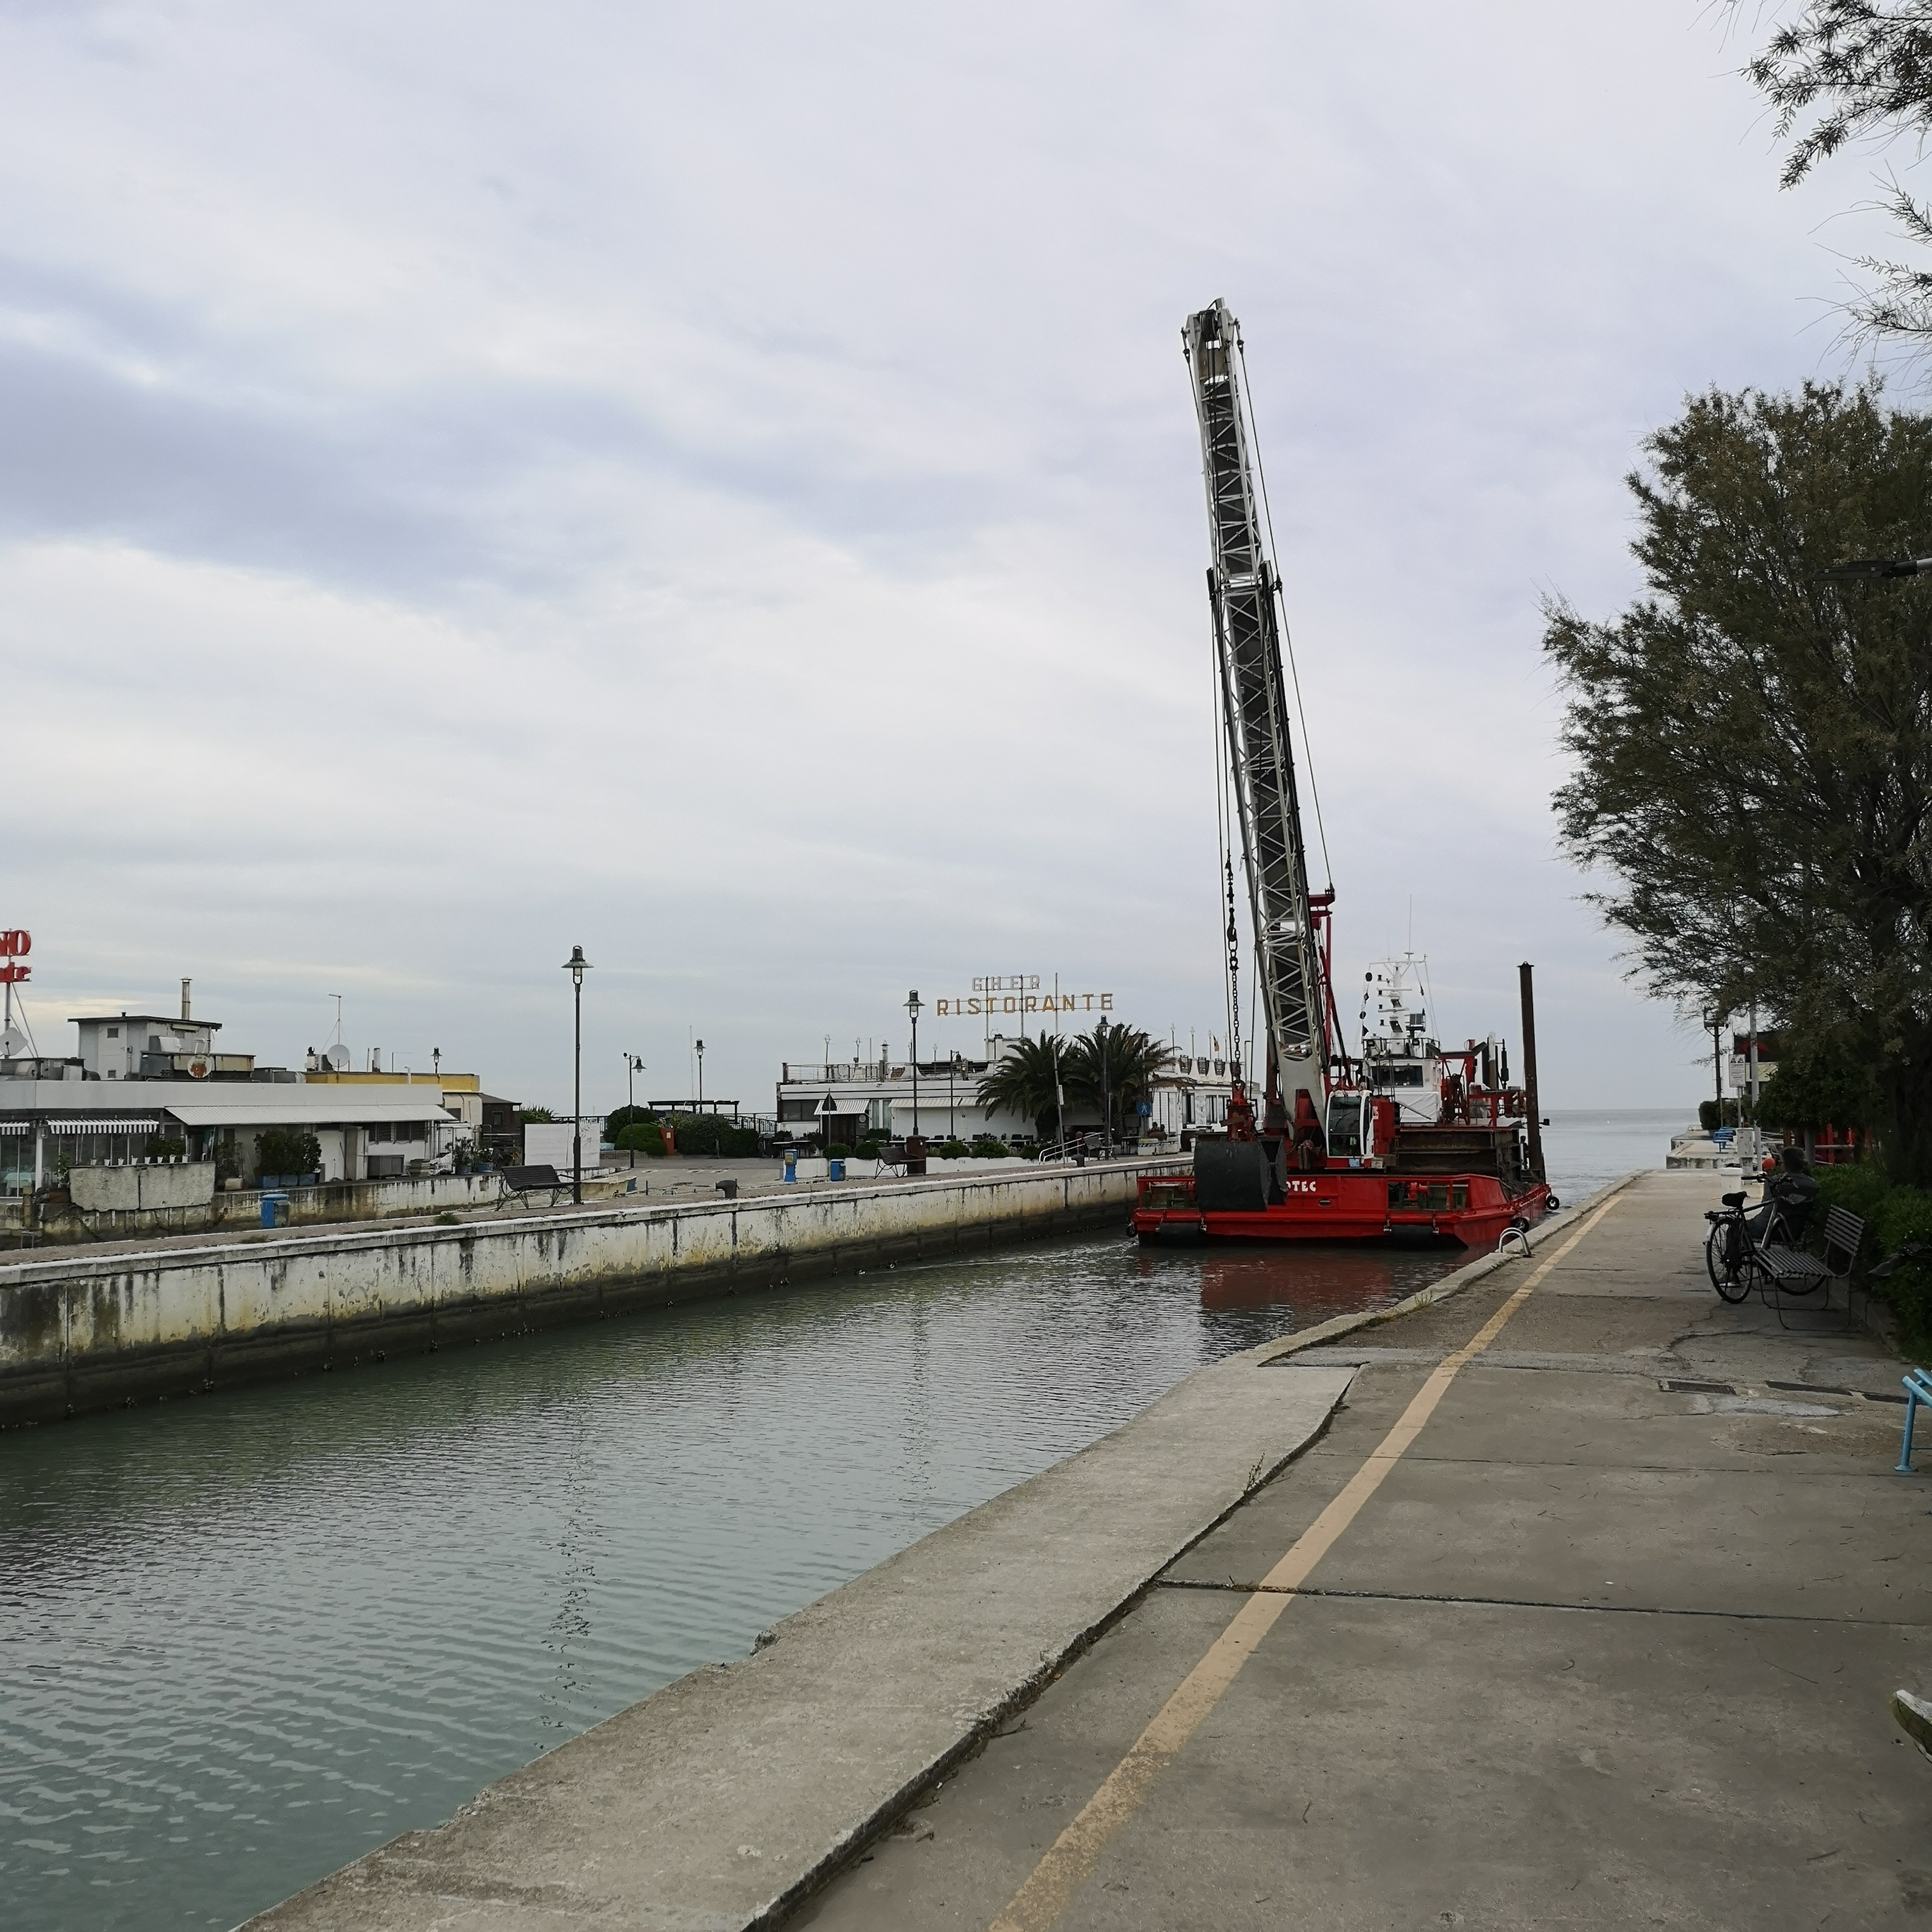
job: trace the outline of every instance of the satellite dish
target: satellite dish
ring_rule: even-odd
[[[211,1071],[208,1062],[203,1059],[196,1059],[190,1061],[188,1070],[191,1078],[198,1080],[206,1078]]]
[[[323,1057],[329,1070],[339,1072],[348,1070],[352,1063],[352,1054],[345,1045],[338,1043],[326,1048]]]

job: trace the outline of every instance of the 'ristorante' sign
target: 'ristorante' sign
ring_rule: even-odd
[[[972,979],[970,997],[945,996],[935,1001],[935,1017],[1022,1016],[1030,1014],[1112,1013],[1115,996],[1112,992],[1042,992],[1039,975],[982,976]]]

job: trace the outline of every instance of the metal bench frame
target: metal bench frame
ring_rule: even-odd
[[[1895,1472],[1906,1474],[1916,1474],[1911,1464],[1916,1409],[1921,1405],[1932,1406],[1932,1373],[1921,1368],[1909,1371],[1903,1379],[1906,1401],[1900,1460]]]
[[[548,1192],[550,1205],[555,1206],[559,1194],[568,1196],[572,1192],[572,1181],[559,1175],[554,1166],[546,1164],[512,1168],[501,1172],[501,1188],[493,1211],[499,1210],[506,1202],[514,1198],[527,1205],[530,1196],[538,1192]]]
[[[1838,1332],[1847,1331],[1855,1324],[1852,1276],[1865,1234],[1865,1222],[1843,1208],[1832,1206],[1826,1216],[1822,1257],[1784,1244],[1768,1244],[1758,1248],[1761,1293],[1778,1315],[1781,1327],[1790,1328],[1785,1312],[1788,1301],[1803,1312],[1816,1315],[1829,1312],[1832,1285],[1841,1278],[1846,1282],[1846,1297],[1844,1320],[1838,1325]],[[1815,1283],[1823,1290],[1823,1301],[1814,1305],[1786,1294],[1784,1284],[1800,1282]]]

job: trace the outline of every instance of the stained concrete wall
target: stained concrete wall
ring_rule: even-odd
[[[164,1163],[74,1167],[68,1175],[68,1184],[74,1207],[86,1212],[136,1212],[208,1207],[215,1192],[215,1168],[213,1162],[170,1162]]]
[[[744,1200],[533,1214],[455,1226],[266,1234],[136,1253],[69,1253],[0,1267],[0,1424],[27,1420],[386,1354],[703,1296],[772,1287],[890,1259],[934,1256],[1096,1227],[1124,1227],[1140,1174],[1180,1170],[1185,1163],[1167,1159],[830,1189]]]
[[[39,1232],[51,1244],[78,1243],[260,1226],[260,1192],[249,1188],[232,1192],[214,1188],[212,1166],[187,1168],[74,1170],[105,1174],[205,1174],[208,1178],[196,1198],[187,1204],[160,1204],[146,1190],[135,1205],[124,1187],[110,1199],[101,1191],[74,1189],[72,1210],[49,1209],[42,1215]],[[288,1190],[290,1224],[298,1226],[377,1220],[493,1205],[502,1190],[500,1178],[493,1172],[480,1175],[430,1175],[398,1179],[331,1183]],[[622,1180],[586,1178],[586,1196],[620,1194],[630,1177]]]

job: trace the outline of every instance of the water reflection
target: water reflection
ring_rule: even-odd
[[[1214,1247],[1198,1251],[1198,1291],[1203,1310],[1214,1315],[1244,1312],[1270,1316],[1285,1310],[1294,1317],[1292,1323],[1264,1322],[1254,1331],[1256,1341],[1285,1326],[1306,1327],[1360,1308],[1391,1306],[1469,1258],[1460,1250],[1310,1245],[1285,1256],[1280,1249]]]
[[[1348,1250],[1146,1251],[1114,1237],[883,1273],[781,1295],[743,1298],[0,1437],[0,1886],[9,1932],[94,1932],[156,1923],[226,1927],[401,1830],[439,1821],[485,1783],[706,1660],[744,1653],[760,1628],[958,1514],[1116,1427],[1198,1364],[1349,1308],[1387,1305],[1456,1264],[1460,1253]]]

